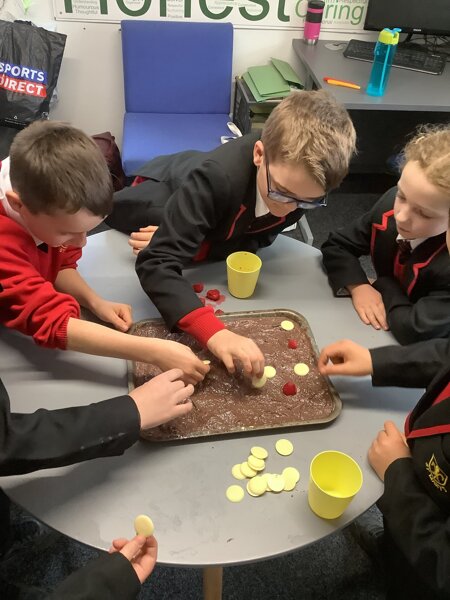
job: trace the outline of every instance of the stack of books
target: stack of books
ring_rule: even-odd
[[[268,65],[249,67],[242,77],[252,93],[257,102],[264,102],[270,100],[276,100],[284,98],[294,90],[302,90],[304,86],[295,72],[287,62],[279,59],[271,58]]]

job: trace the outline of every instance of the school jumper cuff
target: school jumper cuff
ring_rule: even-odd
[[[63,350],[67,350],[68,337],[67,330],[68,326],[68,322],[70,318],[77,318],[81,317],[79,312],[77,316],[69,314],[67,316],[56,333],[55,335],[56,347]]]
[[[210,305],[193,310],[178,321],[178,327],[185,332],[191,335],[205,347],[207,343],[212,336],[219,331],[225,329],[225,325],[214,315],[213,309]]]
[[[384,490],[383,494],[377,503],[378,508],[388,519],[391,515],[391,511],[395,515],[397,504],[402,505],[402,494],[397,491],[400,489],[407,489],[408,485],[415,484],[417,487],[417,479],[414,470],[412,459],[409,457],[403,457],[395,460],[390,464],[385,472],[384,479]]]

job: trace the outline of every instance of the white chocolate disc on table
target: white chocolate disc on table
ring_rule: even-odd
[[[232,467],[232,473],[233,477],[239,480],[243,480],[246,479],[245,475],[242,473],[241,468],[241,464],[239,463]]]
[[[292,443],[289,440],[285,439],[281,439],[276,442],[275,447],[278,453],[283,456],[287,456],[291,454],[292,454],[294,448]]]
[[[308,374],[309,372],[309,366],[304,363],[297,363],[294,367],[294,373],[300,376],[304,376]]]
[[[248,464],[250,468],[258,472],[258,471],[262,471],[265,467],[265,461],[256,457],[252,454],[248,457],[247,461],[247,465]]]
[[[232,485],[227,488],[226,492],[226,496],[229,501],[234,502],[239,502],[243,499],[245,494],[243,489],[240,486],[236,485]]]
[[[247,484],[247,490],[250,495],[255,496],[260,496],[264,494],[267,490],[266,479],[261,476],[256,476],[249,480]]]
[[[255,446],[251,448],[251,454],[257,458],[264,460],[268,457],[268,452],[265,448],[257,446]]]
[[[154,531],[154,525],[151,519],[146,515],[138,515],[134,521],[134,527],[137,535],[142,535],[148,537],[152,535]]]
[[[260,378],[254,377],[251,382],[253,387],[258,389],[263,387],[266,383],[267,382],[267,378],[265,374],[262,374],[264,375]]]
[[[285,483],[286,485],[285,478],[280,474],[273,474],[267,478],[267,484],[270,490],[277,493],[282,491],[283,489],[284,491]]]
[[[284,491],[291,491],[294,489],[300,478],[300,473],[296,468],[292,467],[287,467],[283,470],[282,474],[285,479],[285,484]]]
[[[294,329],[294,323],[291,321],[287,320],[283,320],[281,323],[281,328],[286,331],[290,331]]]
[[[241,463],[240,467],[242,474],[246,476],[245,477],[249,478],[253,477],[257,475],[257,472],[249,466],[247,462],[246,461],[242,463]]]
[[[266,366],[264,370],[264,374],[266,377],[266,378],[270,379],[276,376],[276,369],[272,366],[268,365],[270,366]]]

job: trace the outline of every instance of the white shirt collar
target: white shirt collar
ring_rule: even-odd
[[[269,213],[270,212],[261,195],[259,191],[257,183],[256,184],[256,196],[255,213],[255,217],[258,218],[263,216]]]
[[[0,202],[7,216],[19,224],[28,232],[35,242],[36,246],[39,246],[43,242],[32,234],[26,226],[20,214],[11,207],[6,197],[6,192],[12,190],[9,174],[10,168],[10,158],[8,157],[1,161],[0,176]]]
[[[406,240],[410,242],[411,250],[415,250],[418,246],[426,240],[429,238],[424,237],[426,238],[418,238],[410,240]],[[396,241],[408,239],[401,236],[403,235],[398,234],[396,240]]]

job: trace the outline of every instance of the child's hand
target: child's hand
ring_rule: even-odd
[[[262,377],[264,370],[265,361],[264,356],[259,348],[253,340],[224,329],[214,334],[207,343],[208,349],[217,357],[222,360],[229,373],[235,373],[235,361],[237,360],[241,362],[246,375],[254,377]]]
[[[384,481],[384,476],[387,469],[391,463],[398,459],[411,456],[410,450],[406,442],[405,438],[392,421],[387,421],[384,425],[384,430],[380,431],[371,446],[368,452],[368,458],[371,465],[381,480]]]
[[[341,340],[322,349],[321,353],[318,360],[318,366],[319,370],[322,375],[336,375],[359,376],[368,375],[373,373],[373,368],[371,356],[369,350],[349,340]]]
[[[190,384],[186,386],[181,379],[183,372],[179,369],[173,369],[155,377],[149,381],[131,391],[129,394],[134,401],[140,414],[140,422],[141,430],[152,428],[178,417],[187,414],[192,408],[192,403],[188,398],[194,393],[194,387]]]
[[[124,332],[128,331],[132,324],[132,310],[130,305],[112,302],[102,299],[100,299],[91,306],[92,312],[100,319],[105,322],[110,323],[118,330]]]
[[[139,535],[130,540],[124,538],[114,539],[108,553],[120,552],[129,560],[141,584],[147,579],[152,572],[155,566],[157,558],[158,545],[156,540],[153,535],[147,538],[141,535]]]
[[[205,376],[209,371],[210,367],[202,362],[193,352],[191,349],[184,345],[170,340],[152,340],[157,346],[156,356],[150,362],[157,365],[161,370],[166,371],[174,368],[183,370],[182,380],[187,383],[196,384],[203,380]]]
[[[132,248],[134,254],[136,255],[144,248],[148,245],[158,228],[159,227],[150,225],[150,226],[140,228],[138,232],[132,232],[130,238],[128,239],[128,243]]]
[[[387,322],[385,309],[381,294],[369,284],[363,284],[359,285],[346,287],[351,295],[353,304],[357,313],[363,322],[368,325],[371,324],[377,331],[381,328],[385,330],[389,329]]]

